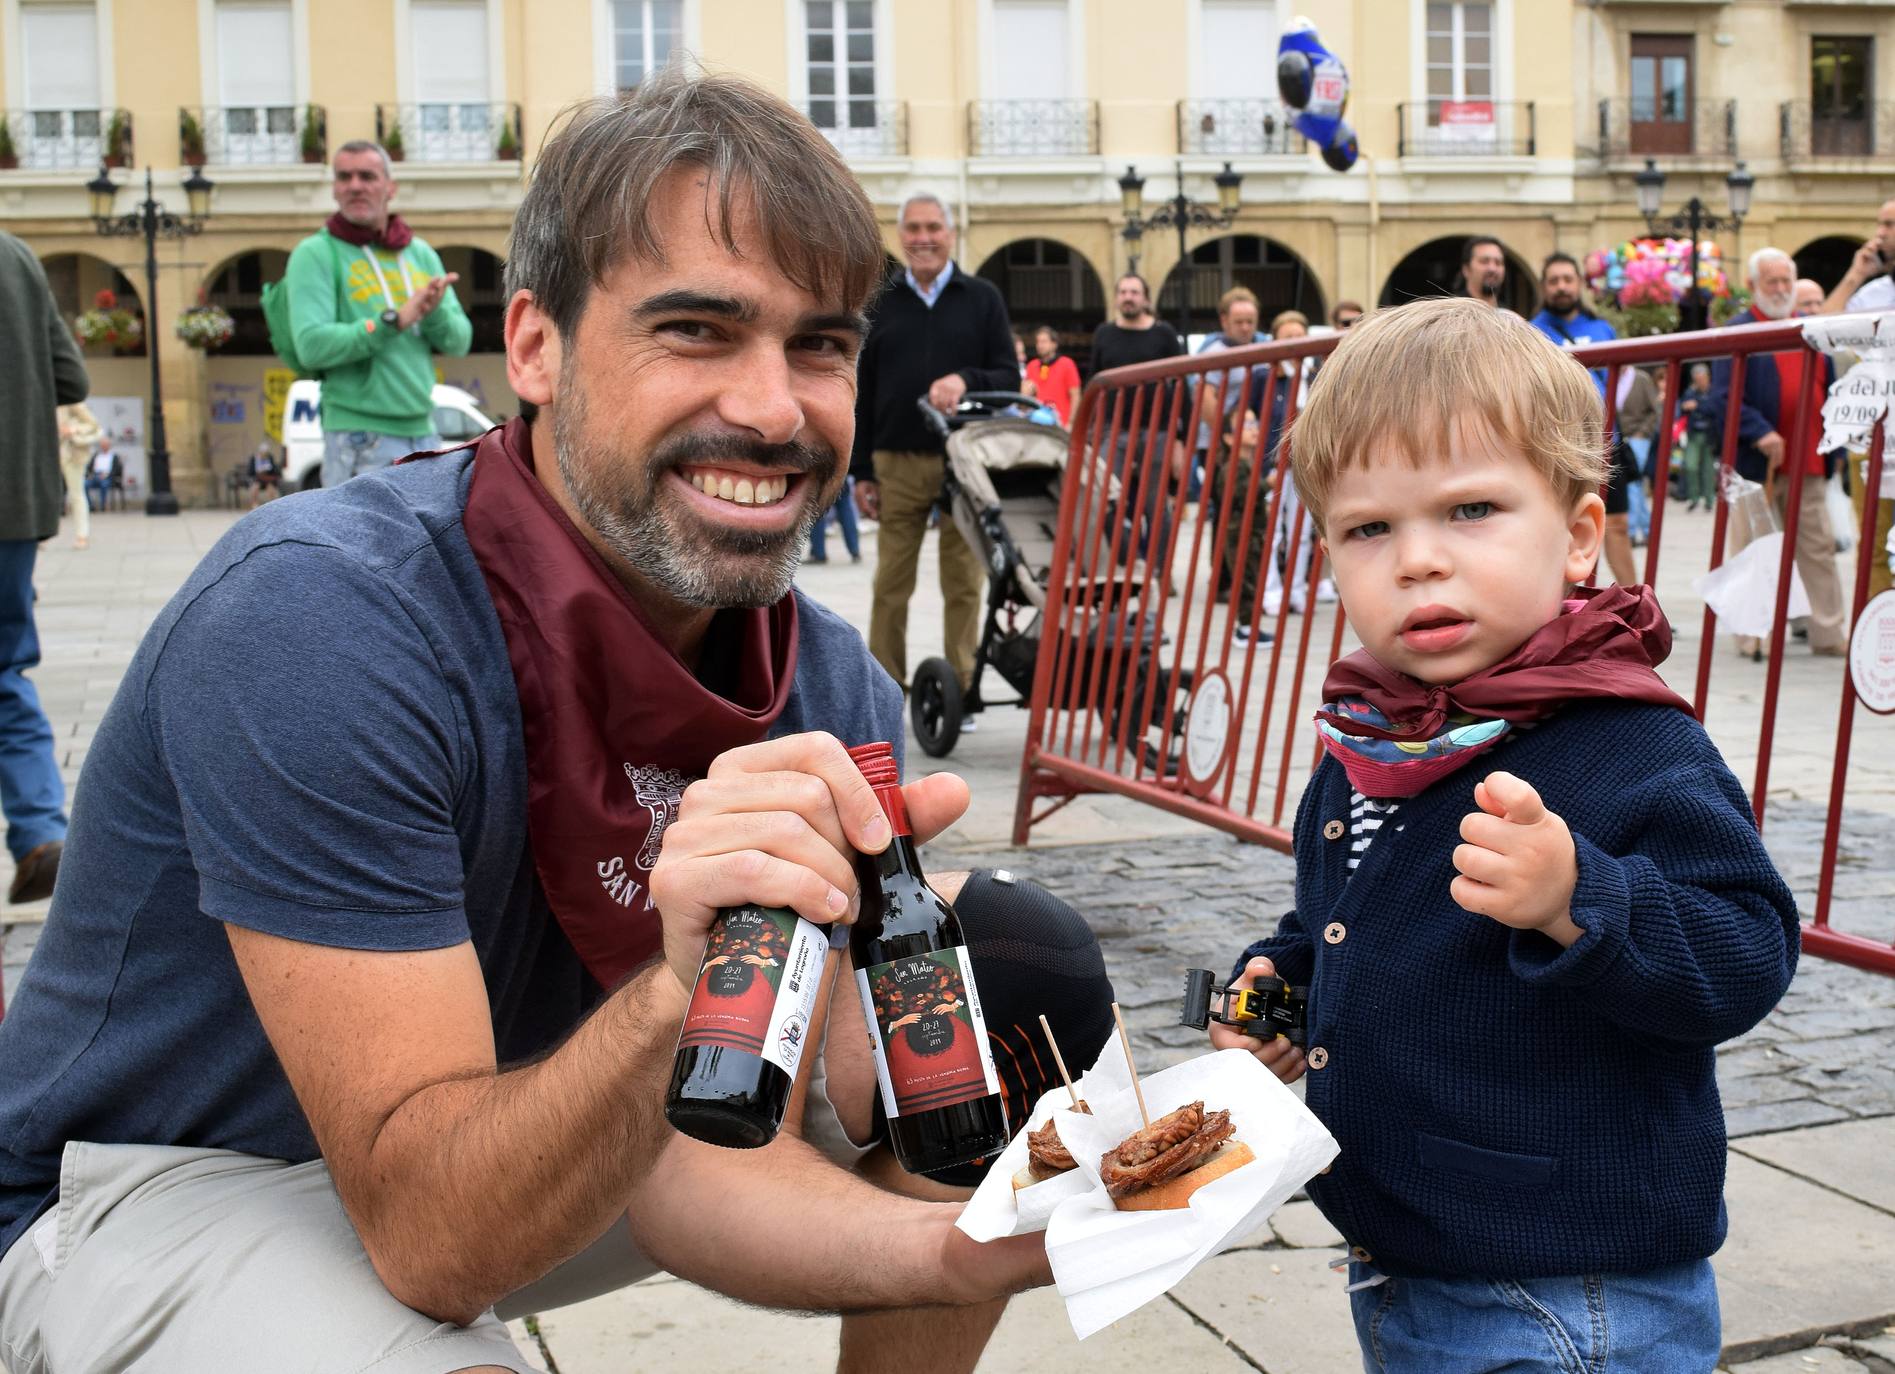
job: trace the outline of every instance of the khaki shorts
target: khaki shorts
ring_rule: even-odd
[[[638,1249],[622,1216],[582,1253],[506,1299],[467,1328],[437,1322],[398,1302],[378,1280],[322,1161],[295,1165],[221,1150],[73,1142],[64,1151],[57,1204],[0,1259],[0,1363],[9,1374],[100,1374],[127,1369],[224,1374],[440,1374],[485,1365],[531,1374],[503,1324],[509,1318],[573,1303],[626,1286],[659,1271]],[[841,1165],[853,1165],[868,1150],[849,1141],[829,1101],[820,1055],[813,1066],[805,1116],[805,1138]]]

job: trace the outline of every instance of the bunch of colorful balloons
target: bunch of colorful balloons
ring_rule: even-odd
[[[1586,276],[1595,298],[1627,309],[1642,305],[1676,305],[1683,300],[1690,284],[1690,240],[1679,238],[1628,240],[1611,250],[1594,250],[1585,261]],[[1697,284],[1713,299],[1727,298],[1731,292],[1716,242],[1704,239],[1698,243]]]

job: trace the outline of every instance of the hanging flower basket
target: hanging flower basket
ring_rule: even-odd
[[[230,339],[234,333],[236,323],[227,312],[215,305],[199,305],[188,308],[179,314],[175,328],[176,336],[189,347],[203,351],[215,349]]]
[[[143,337],[143,321],[136,313],[118,304],[115,294],[108,289],[97,292],[94,306],[78,315],[74,322],[75,332],[83,344],[109,346],[121,350],[135,348]]]

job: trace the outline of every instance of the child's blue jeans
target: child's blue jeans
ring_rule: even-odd
[[[1697,1260],[1639,1273],[1521,1280],[1388,1278],[1385,1282],[1350,1294],[1366,1374],[1711,1374],[1719,1359],[1721,1332],[1717,1292],[1709,1260]],[[1375,1276],[1372,1267],[1351,1263],[1351,1283]]]
[[[1630,537],[1637,539],[1649,537],[1651,519],[1650,504],[1645,486],[1645,479],[1649,472],[1653,443],[1651,438],[1634,438],[1627,436],[1637,462],[1638,478],[1627,485],[1628,507],[1628,530]]]

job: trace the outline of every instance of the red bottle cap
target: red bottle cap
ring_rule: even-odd
[[[889,742],[876,742],[851,748],[848,752],[860,771],[873,788],[896,836],[913,835],[900,786],[900,769],[894,758],[892,746]]]

